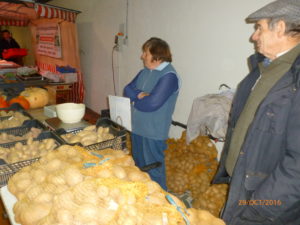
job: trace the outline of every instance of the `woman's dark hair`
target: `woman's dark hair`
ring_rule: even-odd
[[[146,51],[148,49],[152,56],[152,60],[160,60],[163,62],[172,62],[172,57],[170,49],[168,43],[163,40],[159,38],[153,37],[152,37],[143,44],[142,49],[144,51]]]

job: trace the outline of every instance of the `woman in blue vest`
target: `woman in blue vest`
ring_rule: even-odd
[[[171,64],[172,58],[169,46],[165,41],[158,38],[151,38],[142,45],[142,53],[141,57],[144,67],[128,85],[124,88],[124,94],[131,99],[132,105],[132,152],[136,165],[141,168],[146,165],[157,162],[163,163],[159,168],[152,169],[148,172],[152,179],[161,185],[161,187],[167,190],[166,182],[165,167],[164,151],[167,147],[166,143],[174,109],[179,91],[179,78],[174,68]]]

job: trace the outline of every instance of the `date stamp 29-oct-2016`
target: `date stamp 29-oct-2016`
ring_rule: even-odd
[[[282,205],[282,204],[281,200],[261,200],[257,199],[259,200],[239,200],[239,206],[244,206],[249,205],[253,206],[253,205],[270,206],[278,206]]]

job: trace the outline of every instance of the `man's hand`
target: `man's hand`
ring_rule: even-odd
[[[149,96],[149,94],[145,92],[140,92],[142,93],[139,93],[137,97],[138,99],[142,99],[146,96]]]

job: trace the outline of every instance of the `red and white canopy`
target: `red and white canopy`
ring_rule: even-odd
[[[75,22],[78,12],[77,11],[61,9],[57,7],[53,6],[39,4],[35,4],[35,10],[37,14],[38,17],[49,18],[58,18],[71,22]]]
[[[0,17],[0,26],[28,26],[29,20],[19,20],[5,19],[1,19]]]
[[[59,18],[71,22],[75,22],[77,14],[80,13],[79,11],[71,10],[45,4],[35,3],[22,2],[22,4],[20,4],[5,2],[0,1],[0,26],[27,26],[30,20],[40,18]]]
[[[6,2],[0,2],[0,25],[3,26],[27,26],[30,19],[34,19],[36,18],[36,14],[33,9],[33,4],[31,3],[18,4]]]

